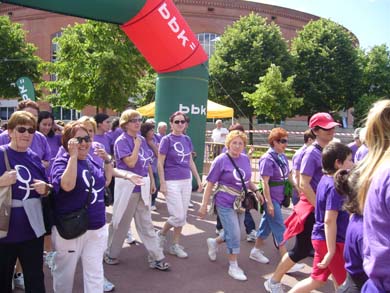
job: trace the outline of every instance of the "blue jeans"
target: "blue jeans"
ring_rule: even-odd
[[[156,187],[156,191],[151,196],[151,205],[155,205],[156,197],[157,199],[159,189],[160,187],[160,183],[158,175],[158,173],[153,173],[154,178]]]
[[[278,245],[283,241],[283,234],[285,230],[285,227],[283,218],[280,204],[272,199],[272,201],[274,208],[274,217],[270,216],[267,211],[267,205],[268,204],[264,203],[264,211],[263,216],[260,223],[259,229],[256,236],[264,240],[267,238],[271,232],[272,232]]]
[[[252,216],[249,211],[250,210],[246,210],[245,213],[244,223],[246,232],[246,234],[250,234],[252,230],[256,230],[256,226]],[[218,215],[217,216],[217,220],[216,229],[219,230],[223,229],[223,227]]]
[[[217,206],[217,211],[222,224],[224,229],[224,232],[222,238],[226,242],[227,250],[227,254],[240,254],[240,238],[241,234],[240,229],[240,221],[243,221],[244,214],[239,214],[232,208],[221,207]]]

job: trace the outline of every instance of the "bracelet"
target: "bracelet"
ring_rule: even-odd
[[[111,164],[113,161],[113,157],[109,155],[108,154],[109,159],[105,160],[104,161],[105,164]]]

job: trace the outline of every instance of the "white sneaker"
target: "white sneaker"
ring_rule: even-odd
[[[159,241],[159,245],[163,250],[166,242],[166,236],[162,235],[160,230],[159,232],[158,230],[157,234]]]
[[[188,205],[189,208],[194,208],[194,205],[191,200]]]
[[[157,209],[158,208],[154,205],[152,205],[150,209],[152,210],[150,211],[156,211]]]
[[[244,281],[248,280],[242,269],[237,266],[238,267],[235,267],[229,266],[229,269],[228,274],[233,278],[237,280]]]
[[[109,279],[104,278],[104,292],[110,292],[114,291],[115,287],[115,285],[108,280]]]
[[[249,242],[255,242],[257,238],[257,232],[256,230],[252,230],[248,235],[247,233],[246,241]]]
[[[207,239],[208,251],[208,255],[210,260],[212,261],[216,261],[217,254],[216,256],[216,254],[218,250],[218,245],[215,239],[213,238],[209,238]]]
[[[177,244],[172,244],[174,245],[170,246],[169,251],[170,254],[175,255],[180,258],[187,258],[188,256],[188,255],[184,250],[184,249],[181,245]]]
[[[130,245],[130,244],[134,244],[136,240],[135,239],[130,231],[127,233],[127,236],[125,241]]]
[[[13,279],[14,283],[14,287],[22,290],[25,290],[24,279],[23,273],[22,273],[18,272],[20,273],[15,273]]]
[[[269,259],[263,255],[264,252],[258,249],[254,248],[253,247],[250,253],[249,258],[256,261],[260,263],[266,264],[269,263]]]
[[[269,280],[265,281],[264,286],[267,292],[276,293],[284,293],[281,283],[277,283],[275,284],[271,283],[271,279],[267,279]]]
[[[305,267],[305,265],[300,263],[296,263],[286,272],[288,273],[292,273],[300,271]]]

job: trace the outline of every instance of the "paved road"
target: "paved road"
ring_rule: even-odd
[[[215,236],[215,220],[212,216],[205,220],[198,220],[197,215],[197,210],[201,201],[201,194],[194,193],[192,198],[196,209],[190,209],[188,217],[188,223],[183,230],[182,244],[189,254],[189,259],[179,259],[167,253],[166,259],[172,266],[170,271],[162,272],[149,268],[146,259],[146,251],[142,244],[132,245],[124,244],[119,264],[111,266],[105,264],[105,274],[116,286],[115,292],[123,293],[132,292],[197,293],[201,292],[210,293],[265,292],[263,285],[265,280],[275,268],[279,260],[279,255],[273,245],[272,240],[268,239],[264,248],[265,254],[270,260],[270,264],[260,264],[249,259],[248,255],[254,244],[246,242],[244,232],[242,235],[241,252],[239,260],[239,265],[246,273],[248,280],[244,282],[234,280],[227,274],[228,264],[225,249],[221,245],[216,262],[210,262],[207,255],[206,238]],[[294,283],[309,276],[311,269],[312,258],[305,259],[306,265],[302,272],[286,275],[283,280],[286,293]],[[168,216],[164,199],[160,195],[157,202],[158,210],[152,214],[155,228],[161,228]],[[83,289],[81,265],[79,265],[76,275],[73,293],[82,293]],[[46,284],[47,292],[53,292],[50,272],[45,268]],[[333,292],[331,281],[328,281],[326,285],[320,292]],[[254,217],[257,224],[259,223],[260,215],[254,212]],[[139,239],[133,224],[132,230],[135,237]],[[107,212],[108,219],[111,219],[110,208]],[[285,210],[286,216],[289,211]],[[171,240],[168,235],[168,242]]]

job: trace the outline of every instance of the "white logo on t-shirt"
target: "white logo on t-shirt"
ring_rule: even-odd
[[[177,142],[175,143],[174,144],[174,148],[177,153],[180,158],[181,156],[181,161],[179,162],[183,162],[186,156],[192,155],[191,154],[191,152],[190,152],[186,154],[185,153],[185,149],[182,143],[181,142]]]
[[[91,182],[92,186],[91,191],[94,196],[94,197],[91,203],[89,204],[93,204],[96,202],[98,195],[98,194],[102,189],[103,191],[104,186],[98,190],[94,189],[95,181],[95,179],[93,175],[91,173]],[[87,176],[88,170],[83,170],[82,175],[82,177],[87,187],[85,190],[85,191],[89,192],[90,184],[89,180],[89,176]]]
[[[237,169],[234,169],[233,171],[233,175],[237,182],[234,184],[239,185],[243,186],[241,181],[239,173],[238,175]],[[244,180],[245,186],[249,181],[250,180],[245,181],[246,174],[244,170],[240,168],[239,169],[241,174]]]
[[[26,190],[26,193],[22,200],[26,200],[29,196],[30,195],[30,191],[34,189],[30,187],[29,182],[30,182],[32,178],[31,174],[29,170],[26,166],[22,165],[15,165],[15,169],[17,173],[17,180],[26,185],[25,186],[18,186],[19,189]],[[23,178],[20,171],[22,169],[24,169],[26,172],[28,177],[27,178]]]
[[[138,155],[140,159],[143,163],[143,167],[145,167],[149,160],[151,164],[153,161],[153,152],[150,150],[146,150],[146,151],[142,148],[139,149],[139,153]]]

